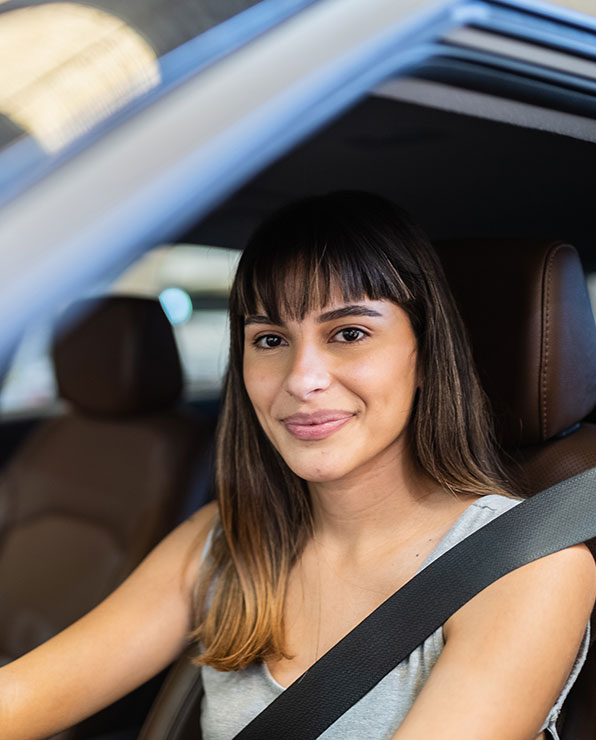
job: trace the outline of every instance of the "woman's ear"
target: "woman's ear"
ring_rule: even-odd
[[[423,387],[423,381],[422,374],[420,366],[420,358],[417,352],[416,361],[416,389],[418,393]]]
[[[415,391],[412,403],[411,415],[413,416],[416,412],[420,397],[421,389],[418,385],[415,390]]]

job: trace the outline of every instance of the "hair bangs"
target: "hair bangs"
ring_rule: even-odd
[[[237,312],[242,316],[264,314],[276,324],[289,320],[301,320],[312,311],[318,311],[331,304],[343,301],[348,303],[364,299],[375,300],[387,299],[402,306],[412,300],[413,293],[399,269],[383,250],[377,249],[371,244],[362,244],[362,234],[352,238],[342,233],[335,233],[322,240],[301,240],[280,248],[261,249],[257,255],[246,254],[245,264],[240,268]]]

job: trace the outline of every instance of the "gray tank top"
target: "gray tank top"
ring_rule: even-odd
[[[443,631],[440,627],[420,645],[402,662],[320,736],[321,740],[389,740],[401,723],[427,680],[444,646]],[[285,689],[273,679],[265,664],[254,664],[243,670],[232,672],[221,672],[209,667],[201,668],[204,691],[201,709],[202,740],[230,740]],[[458,519],[421,566],[420,570],[469,535],[519,502],[500,495],[488,495],[471,504]],[[559,739],[555,724],[563,702],[584,663],[589,643],[589,624],[581,646],[569,677],[558,699],[546,718],[541,730],[548,729],[555,740]]]

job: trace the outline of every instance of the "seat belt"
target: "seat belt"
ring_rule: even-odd
[[[596,467],[547,489],[506,511],[457,544],[426,567],[391,596],[316,662],[235,736],[235,740],[314,740],[369,691],[466,602],[489,585],[506,574],[530,562],[560,550],[596,537]]]

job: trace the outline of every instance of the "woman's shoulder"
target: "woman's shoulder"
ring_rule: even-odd
[[[192,514],[186,521],[197,530],[197,535],[200,531],[205,539],[213,527],[217,518],[218,510],[217,501],[211,501]]]
[[[426,566],[467,537],[505,512],[521,503],[521,499],[499,494],[490,494],[480,497],[467,506],[440,541],[423,565]]]
[[[503,494],[489,494],[481,496],[471,504],[471,508],[476,512],[482,512],[481,516],[490,518],[494,518],[500,514],[522,503],[523,499]]]
[[[521,592],[527,598],[529,594],[541,593],[543,585],[550,600],[556,600],[568,589],[570,579],[576,584],[582,584],[573,595],[567,594],[565,598],[571,600],[575,598],[583,609],[589,614],[590,608],[586,607],[586,603],[592,604],[596,593],[596,570],[593,557],[585,545],[580,544],[553,553],[534,560],[523,567],[513,571],[492,585],[492,589],[499,592],[503,599],[503,594],[511,592],[511,598],[515,600]],[[474,532],[513,508],[520,504],[523,500],[501,495],[490,494],[480,498],[472,503],[457,520],[433,553],[434,559]]]
[[[505,512],[513,508],[522,503],[522,499],[502,494],[488,494],[479,497],[466,508],[455,524],[459,526],[462,530],[467,529],[473,531],[496,518]]]

